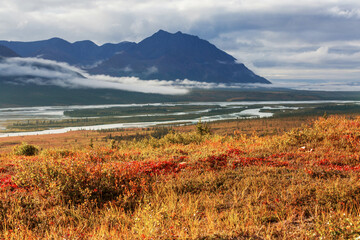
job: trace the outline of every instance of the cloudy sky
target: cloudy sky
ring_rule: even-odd
[[[29,41],[60,37],[71,42],[88,39],[100,44],[108,42],[139,41],[160,29],[175,32],[180,31],[196,35],[213,43],[221,49],[231,54],[257,73],[272,81],[291,80],[319,80],[360,82],[360,1],[354,0],[236,0],[120,0],[0,0],[0,40],[12,40]]]

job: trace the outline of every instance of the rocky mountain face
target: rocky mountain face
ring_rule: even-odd
[[[89,70],[91,74],[104,74],[114,76],[134,76],[143,79],[152,79],[169,80],[186,79],[203,82],[224,83],[270,83],[268,80],[255,74],[243,64],[237,63],[235,58],[221,50],[212,44],[195,36],[190,35],[179,32],[172,34],[160,29],[160,31],[123,51],[113,56],[96,67]]]

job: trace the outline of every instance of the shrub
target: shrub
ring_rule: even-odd
[[[39,151],[38,148],[32,145],[25,143],[23,143],[20,145],[15,146],[13,151],[15,155],[29,156],[33,156],[37,154],[38,154]]]
[[[170,129],[172,128],[160,127],[156,127],[158,128],[154,128],[154,130],[152,134],[151,133],[151,137],[158,139],[161,139],[162,138],[174,130]]]
[[[203,140],[203,135],[198,134],[189,132],[191,133],[170,133],[168,134],[163,138],[161,140],[171,144],[180,144],[187,145],[193,143],[201,143]]]
[[[206,135],[211,133],[211,130],[207,123],[202,123],[201,120],[202,119],[200,119],[196,127],[197,133],[201,135],[201,136]]]

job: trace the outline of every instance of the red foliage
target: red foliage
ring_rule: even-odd
[[[18,186],[12,181],[11,176],[12,175],[6,175],[6,176],[0,179],[0,189],[4,190],[7,189],[13,190],[18,189]]]
[[[200,161],[207,167],[212,170],[229,167],[235,168],[239,167],[256,166],[261,166],[259,165],[277,167],[289,166],[289,162],[280,160],[284,158],[290,159],[295,157],[295,155],[291,153],[285,153],[275,154],[268,157],[263,157],[259,158],[255,157],[249,157],[243,156],[247,153],[238,149],[228,149],[225,154],[215,155],[210,156]]]

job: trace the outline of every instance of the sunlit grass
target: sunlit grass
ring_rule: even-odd
[[[196,132],[181,133],[173,132],[160,139],[148,138],[138,140],[107,143],[94,141],[94,145],[76,149],[53,148],[43,149],[35,156],[16,155],[10,152],[0,154],[0,237],[7,239],[354,239],[360,235],[360,118],[348,119],[344,117],[319,118],[311,125],[292,130],[282,135],[257,136],[238,133],[227,135],[207,134],[201,135]]]

